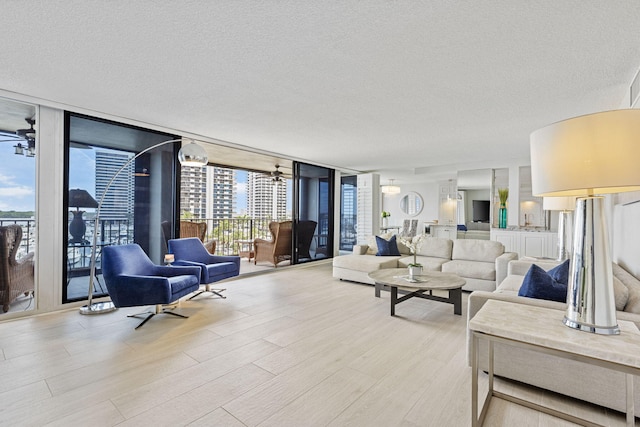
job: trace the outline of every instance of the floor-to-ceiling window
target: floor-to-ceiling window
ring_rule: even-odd
[[[340,223],[340,236],[339,249],[342,251],[347,251],[351,252],[357,240],[357,176],[343,176],[341,179],[340,192],[341,190]]]
[[[335,171],[328,168],[298,162],[294,163],[294,237],[293,241],[294,247],[294,263],[306,262],[333,256],[333,212],[334,194],[333,194]]]
[[[8,240],[0,242],[4,247],[3,258],[0,262],[0,313],[34,310],[36,230],[36,160],[37,162],[36,106],[7,99],[0,97],[0,238]],[[15,253],[5,249],[17,246]]]
[[[176,161],[177,144],[162,145],[146,153],[127,164],[138,153],[161,142],[175,139],[175,136],[68,113],[65,118],[66,172],[65,210],[68,217],[66,238],[63,244],[65,280],[63,286],[63,302],[83,300],[88,297],[88,280],[91,256],[95,256],[97,278],[95,282],[94,296],[99,297],[108,294],[100,274],[100,259],[102,250],[105,246],[138,243],[154,262],[161,262],[166,243],[161,224],[164,220],[174,225],[177,212]]]

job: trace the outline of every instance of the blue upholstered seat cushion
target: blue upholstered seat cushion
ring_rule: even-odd
[[[519,296],[556,301],[561,302],[565,302],[567,297],[567,293],[569,269],[569,260],[566,261],[550,270],[548,272],[535,264],[532,265],[525,276],[522,284],[518,293]]]
[[[378,249],[377,256],[399,256],[400,254],[397,245],[396,240],[396,236],[394,234],[388,241],[376,235],[376,244]]]

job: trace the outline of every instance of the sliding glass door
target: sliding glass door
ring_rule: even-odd
[[[107,292],[101,276],[100,255],[105,246],[138,243],[154,262],[161,263],[166,244],[165,240],[173,234],[177,212],[176,155],[180,144],[167,144],[145,153],[118,173],[136,154],[147,148],[164,141],[175,139],[175,136],[78,115],[67,113],[65,130],[66,148],[65,168],[66,172],[64,205],[67,216],[65,238],[63,244],[64,263],[63,302],[79,301],[87,298],[88,292],[90,260],[94,250],[92,242],[95,234],[97,242],[95,249],[97,278],[95,282],[94,297],[105,296]],[[101,201],[98,224],[95,228],[98,205]],[[162,222],[170,224],[163,233]]]
[[[294,264],[333,257],[333,228],[334,188],[335,170],[327,168],[298,162],[294,162],[294,226],[293,230]]]

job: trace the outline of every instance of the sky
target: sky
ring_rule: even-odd
[[[0,142],[0,211],[35,211],[35,164],[36,158],[14,154],[14,142]],[[86,165],[86,167],[71,167],[69,177],[69,188],[85,188],[95,199],[95,149],[79,149],[71,148],[70,153],[70,165]],[[247,207],[247,191],[248,171],[236,170],[236,213],[246,213]],[[291,200],[289,193],[286,208],[290,209]]]
[[[35,211],[35,166],[36,158],[22,155],[15,155],[14,142],[0,142],[0,211]]]
[[[241,213],[246,212],[247,208],[247,188],[248,174],[246,171],[236,170],[235,172],[236,186],[235,190],[237,195],[236,204],[236,213]]]

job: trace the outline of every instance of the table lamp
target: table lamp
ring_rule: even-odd
[[[557,261],[563,261],[569,258],[569,254],[571,250],[572,234],[572,217],[576,202],[576,197],[543,197],[543,210],[554,211],[559,211],[558,232],[558,252]]]
[[[76,208],[76,211],[71,211],[74,216],[68,227],[69,232],[73,238],[69,240],[69,243],[88,243],[84,238],[86,230],[86,225],[83,218],[83,213],[85,213],[78,208],[98,208],[98,203],[85,189],[71,189],[69,192],[68,206]]]
[[[614,303],[612,266],[604,207],[604,194],[640,190],[640,169],[637,162],[640,157],[640,110],[629,109],[608,111],[573,118],[550,125],[532,133],[530,139],[532,182],[532,193],[538,196],[577,196],[574,224],[573,246],[569,276],[566,313],[562,322],[569,327],[598,334],[619,334]]]

